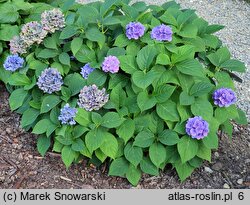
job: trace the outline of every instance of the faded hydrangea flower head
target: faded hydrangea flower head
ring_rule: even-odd
[[[10,52],[13,54],[23,54],[27,52],[28,45],[25,42],[22,38],[19,37],[21,36],[17,36],[13,37],[10,41]]]
[[[22,67],[24,63],[24,59],[20,57],[16,54],[14,55],[9,55],[6,59],[3,65],[3,66],[5,69],[6,70],[11,71],[13,72]]]
[[[186,124],[186,133],[190,136],[195,139],[202,139],[208,135],[209,131],[209,125],[203,118],[199,116],[196,116],[192,118],[189,118]]]
[[[82,4],[86,4],[86,0],[75,0],[76,3]]]
[[[104,62],[102,64],[102,69],[104,72],[117,73],[119,70],[120,63],[119,59],[115,56],[107,56],[109,57],[105,57]]]
[[[41,74],[38,79],[37,86],[38,84],[39,89],[43,90],[45,93],[49,93],[50,94],[54,92],[62,90],[61,89],[61,87],[63,83],[62,77],[58,70],[57,70],[53,68],[46,68]]]
[[[136,40],[143,36],[145,31],[145,29],[144,25],[139,22],[130,22],[126,27],[126,35],[128,38],[129,39],[136,39]]]
[[[80,91],[78,103],[79,107],[83,108],[88,111],[97,110],[98,110],[101,108],[108,102],[109,96],[106,92],[106,90],[104,87],[101,91],[94,83],[94,85],[86,86],[85,85],[81,91]]]
[[[77,109],[75,108],[71,108],[68,103],[60,110],[60,116],[59,114],[58,120],[61,121],[61,124],[73,125],[77,123],[75,121],[74,119],[76,115],[77,111]]]
[[[26,23],[21,29],[20,35],[21,39],[23,39],[28,46],[30,46],[35,43],[36,43],[40,44],[46,36],[47,35],[47,31],[44,30],[41,24],[36,21],[31,21],[33,22]]]
[[[89,63],[87,64],[81,68],[81,74],[84,79],[87,79],[90,73],[94,71],[94,68],[91,67]]]
[[[162,25],[154,27],[152,30],[151,34],[151,38],[159,41],[172,41],[172,37],[173,33],[171,27],[167,26],[163,24]]]
[[[41,22],[43,29],[51,33],[53,33],[57,30],[60,30],[65,27],[65,19],[63,14],[61,10],[57,8],[54,8],[54,9],[46,11],[44,11],[41,15]]]
[[[237,98],[235,93],[232,89],[226,88],[221,88],[217,90],[213,93],[213,96],[214,104],[220,107],[228,107],[236,102]]]

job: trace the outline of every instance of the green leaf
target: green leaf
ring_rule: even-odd
[[[171,130],[164,130],[159,136],[159,140],[162,144],[172,146],[170,145],[174,145],[176,144],[180,141],[179,137],[177,133]]]
[[[62,30],[62,31],[60,35],[59,39],[67,39],[75,35],[76,33],[77,35],[77,31],[75,27],[71,25],[67,26]]]
[[[149,158],[144,157],[144,158],[140,163],[140,167],[142,171],[146,173],[151,175],[158,176],[159,174],[159,172],[157,168],[151,161]]]
[[[80,49],[83,43],[83,39],[79,37],[75,38],[74,38],[71,43],[71,50],[73,54],[73,55],[77,55],[76,54]]]
[[[134,84],[140,88],[141,88],[145,90],[149,85],[153,83],[153,82],[157,76],[155,72],[151,71],[150,71],[147,73],[145,73],[141,71],[137,71],[133,73],[132,78]]]
[[[91,113],[92,123],[93,121],[96,126],[97,127],[98,127],[102,124],[103,120],[102,116],[98,113],[94,112]]]
[[[203,68],[201,64],[200,62],[199,64],[199,61],[195,59],[190,59],[192,60],[186,60],[181,62],[177,64],[176,63],[176,68],[182,73],[187,75],[200,77],[204,77],[205,75]]]
[[[150,66],[154,59],[157,54],[157,49],[156,51],[155,47],[151,46],[146,46],[144,47],[138,52],[136,60],[138,65],[141,70],[144,70],[150,68]]]
[[[122,48],[126,46],[130,43],[129,39],[123,34],[120,34],[116,39],[114,43],[114,47],[115,46]]]
[[[187,24],[183,27],[182,27],[181,31],[178,33],[180,36],[188,38],[195,38],[197,35],[198,29],[195,25],[191,24]]]
[[[90,112],[88,112],[85,110],[81,108],[78,108],[77,110],[76,117],[74,118],[76,122],[85,127],[86,126],[88,126],[90,122]]]
[[[196,157],[192,158],[192,159],[188,161],[189,165],[190,165],[195,168],[198,168],[202,165],[203,161],[202,159],[198,157]]]
[[[216,67],[220,67],[222,64],[230,59],[230,54],[229,50],[225,47],[221,47],[223,48],[218,49],[215,53],[209,54],[207,57],[213,65],[218,66]]]
[[[99,148],[100,148],[100,147],[103,143],[105,139],[105,137],[106,136],[102,135],[106,133],[104,132],[100,129],[93,129],[95,130],[90,130],[85,137],[85,142],[87,147],[91,154],[92,152]]]
[[[122,123],[124,120],[119,116],[120,115],[114,112],[110,112],[106,113],[103,117],[103,123],[101,125],[108,128],[112,128],[119,127]]]
[[[86,80],[78,73],[75,73],[67,75],[64,80],[64,84],[70,89],[72,96],[77,95],[75,94],[79,94],[80,90],[86,85]]]
[[[45,136],[40,136],[38,137],[37,146],[38,152],[44,157],[45,154],[49,148],[51,144],[50,138],[49,138]]]
[[[179,160],[178,162],[174,164],[174,166],[176,169],[178,175],[182,182],[188,177],[190,176],[194,169],[195,168],[191,166],[187,163],[183,163]]]
[[[225,87],[229,88],[234,89],[234,83],[230,76],[227,72],[221,71],[215,73],[215,77],[218,83],[217,87],[220,88]]]
[[[171,121],[171,122],[175,122],[179,121],[180,118],[178,113],[176,103],[172,102],[174,101],[169,100],[164,103],[158,104],[157,103],[156,110],[158,115],[164,120]]]
[[[57,46],[57,41],[54,39],[56,38],[50,37],[46,38],[45,38],[43,42],[45,47],[50,49],[54,49],[57,50],[58,49]]]
[[[240,61],[236,60],[235,60],[230,59],[226,61],[219,66],[222,68],[224,68],[231,71],[241,72],[245,72],[246,71],[246,67],[244,63]]]
[[[135,142],[134,140],[133,146],[136,146],[144,148],[149,147],[154,142],[155,138],[154,134],[151,132],[147,130],[143,130],[145,131],[141,131],[135,138]]]
[[[103,163],[107,158],[107,154],[106,156],[100,149],[97,149],[95,152],[96,157]]]
[[[169,85],[167,84],[163,84],[165,85],[161,85],[157,87],[153,93],[153,95],[156,99],[158,103],[163,103],[167,101],[172,95],[174,92],[176,88],[176,86]]]
[[[121,0],[108,0],[110,1],[106,1],[101,5],[100,10],[100,14],[101,16],[105,16],[105,15],[113,5],[114,5]]]
[[[49,95],[47,96],[43,99],[40,112],[42,113],[40,114],[45,113],[46,113],[52,109],[61,102],[60,97],[55,95]]]
[[[74,151],[79,151],[80,152],[85,149],[85,147],[84,143],[82,139],[78,138],[77,140],[76,138],[76,142],[75,140],[71,147]]]
[[[122,55],[124,56],[120,56],[118,57],[120,62],[120,66],[123,71],[129,74],[133,74],[136,70],[137,72],[137,67],[135,57],[131,55]]]
[[[31,80],[24,74],[19,73],[15,73],[11,75],[8,81],[9,84],[11,85],[18,86],[22,86],[31,84]]]
[[[124,177],[127,171],[128,171],[129,165],[129,164],[126,159],[122,157],[117,159],[116,159],[111,163],[109,171],[109,175],[113,176],[117,176]]]
[[[62,62],[62,64],[70,66],[70,56],[68,55],[69,54],[64,52],[59,55],[59,60],[61,64]]]
[[[137,166],[141,161],[143,157],[143,153],[142,148],[138,147],[132,145],[132,143],[128,143],[125,148],[124,151],[125,158],[136,167],[137,167]]]
[[[102,47],[105,43],[106,39],[105,35],[101,32],[100,32],[98,28],[94,27],[90,27],[90,28],[86,30],[86,38],[92,41],[97,42],[98,42],[99,46]]]
[[[126,177],[130,183],[134,186],[136,186],[138,184],[141,177],[141,171],[133,165],[131,163],[126,173]]]
[[[247,125],[248,123],[247,118],[245,112],[240,109],[236,109],[238,110],[238,115],[240,116],[234,119],[236,122],[237,123],[241,125]]]
[[[21,126],[24,127],[25,127],[32,124],[36,120],[40,113],[39,110],[33,109],[34,108],[30,108],[28,109],[23,113],[21,122]]]
[[[208,100],[204,99],[196,99],[194,103],[191,105],[191,109],[192,113],[196,116],[200,116],[205,119],[211,119],[213,115],[213,108],[211,104]]]
[[[37,123],[33,129],[32,133],[37,134],[41,134],[45,133],[52,122],[48,119],[43,119],[41,120]]]
[[[18,20],[19,16],[19,13],[17,11],[17,7],[14,5],[10,3],[5,3],[0,6],[0,22],[1,24],[6,23],[13,23]]]
[[[184,90],[180,95],[180,99],[179,97],[180,101],[180,105],[185,105],[183,106],[188,105],[189,105],[193,104],[195,100],[194,96],[192,96],[188,95]]]
[[[95,70],[89,75],[87,80],[88,84],[94,84],[98,86],[100,86],[104,85],[104,82],[105,84],[107,78],[107,74],[104,73],[104,72],[97,69]]]
[[[151,145],[149,149],[149,156],[154,165],[159,168],[161,164],[165,161],[167,156],[166,155],[166,150],[164,146],[160,143],[155,143]]]
[[[181,158],[181,162],[184,163],[191,159],[197,154],[199,146],[197,140],[190,138],[192,137],[187,136],[183,136],[180,140],[178,144],[177,145],[178,153],[179,153]]]
[[[124,140],[125,144],[130,140],[133,135],[135,130],[135,124],[133,120],[132,119],[128,119],[122,123],[120,127],[116,130],[117,135]]]
[[[157,56],[156,63],[156,64],[165,65],[170,65],[171,64],[169,56],[166,54],[161,53]]]
[[[195,50],[194,46],[188,45],[183,45],[185,46],[178,47],[174,47],[173,51],[172,48],[170,51],[173,53],[171,57],[171,61],[174,65],[175,64],[179,62],[185,61],[189,59],[192,60],[194,59]],[[167,49],[169,49],[168,47]]]
[[[137,97],[137,103],[141,111],[142,112],[146,110],[150,109],[155,106],[156,102],[156,100],[154,96],[149,96],[147,92],[148,91],[142,91],[144,92],[140,92]]]
[[[40,58],[46,59],[50,58],[54,58],[55,57],[59,54],[57,50],[51,49],[43,49],[38,53],[37,57]]]
[[[222,25],[213,24],[215,25],[211,25],[207,26],[206,31],[206,33],[211,34],[216,32],[226,27]]]
[[[104,140],[103,144],[100,147],[101,151],[106,155],[113,159],[115,159],[116,156],[118,151],[118,143],[115,137],[111,134],[107,132],[103,133],[102,133]]]
[[[24,88],[21,88],[14,90],[11,94],[9,98],[9,102],[11,110],[15,110],[23,105],[25,99],[28,94],[28,92],[24,90],[22,89]]]
[[[190,95],[193,96],[201,96],[205,94],[208,94],[214,87],[214,85],[210,83],[204,82],[199,82],[195,84],[194,84],[190,90]]]
[[[66,167],[69,168],[73,161],[74,161],[76,154],[74,150],[71,150],[73,149],[69,146],[64,146],[62,150],[61,157],[62,155],[62,160]]]
[[[118,18],[119,16],[118,17],[114,16],[106,16],[108,17],[104,18],[103,23],[103,25],[108,26],[119,24],[121,24],[121,20]]]
[[[19,32],[19,29],[17,25],[11,26],[13,25],[6,24],[2,24],[0,28],[0,40],[5,41],[10,41],[14,36],[18,36]]]
[[[115,56],[120,57],[118,56],[125,57],[126,51],[124,48],[114,47],[112,48],[110,48],[107,54],[107,56]]]
[[[197,154],[198,157],[206,160],[210,162],[211,162],[211,149],[207,148],[202,142],[200,143],[199,144],[199,148]]]

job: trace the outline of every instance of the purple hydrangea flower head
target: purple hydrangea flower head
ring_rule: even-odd
[[[58,70],[57,70],[53,68],[46,68],[41,74],[38,79],[37,86],[38,84],[39,89],[43,90],[45,93],[49,93],[50,94],[54,92],[62,90],[61,89],[61,87],[63,83],[62,77]]]
[[[25,42],[22,38],[19,37],[21,36],[17,36],[13,37],[10,41],[10,52],[13,54],[23,54],[27,52],[28,45]]]
[[[41,15],[41,23],[43,27],[43,29],[51,33],[53,33],[57,30],[60,30],[65,27],[65,19],[63,14],[61,10],[57,8],[54,8],[54,9],[46,11],[44,11]]]
[[[86,86],[85,85],[81,91],[80,91],[78,103],[79,107],[83,108],[88,111],[97,110],[98,110],[101,108],[108,102],[109,96],[106,92],[106,90],[104,87],[101,91],[94,83],[94,85]]]
[[[84,79],[87,79],[90,73],[94,71],[94,68],[90,67],[90,64],[89,63],[87,64],[81,68],[81,74]]]
[[[61,124],[73,125],[77,123],[75,121],[74,118],[76,116],[77,110],[76,108],[71,108],[68,103],[60,110],[60,116],[59,114],[58,120],[61,121]]]
[[[20,36],[22,40],[24,40],[27,45],[30,46],[35,43],[36,43],[40,44],[46,36],[47,35],[47,31],[44,30],[41,24],[36,21],[31,21],[33,22],[26,23],[21,29]]]
[[[196,116],[192,118],[189,118],[186,124],[186,133],[190,136],[195,139],[202,139],[208,135],[209,131],[209,125],[203,118],[199,116]]]
[[[6,70],[11,71],[13,72],[22,67],[24,63],[24,59],[20,57],[16,54],[14,55],[9,55],[6,59],[3,65],[3,66],[5,69]]]
[[[107,56],[109,57],[105,57],[104,62],[102,64],[102,69],[104,72],[117,73],[119,70],[120,63],[119,59],[115,56]]]
[[[162,25],[154,27],[152,30],[151,34],[151,38],[159,41],[172,41],[172,37],[173,33],[171,27],[167,26],[163,24]]]
[[[129,39],[136,39],[136,40],[143,36],[145,31],[145,29],[144,25],[138,22],[130,22],[126,27],[126,35],[128,38]]]
[[[236,102],[237,98],[235,93],[232,89],[226,88],[221,88],[217,90],[213,93],[213,96],[214,104],[220,107],[228,107]]]

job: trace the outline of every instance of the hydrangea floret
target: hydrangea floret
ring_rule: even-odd
[[[221,88],[217,90],[213,93],[213,96],[214,104],[220,107],[228,107],[236,102],[237,98],[235,93],[232,89],[228,88]]]
[[[6,70],[14,72],[15,71],[23,67],[24,61],[24,59],[20,57],[16,54],[14,55],[9,55],[6,59],[3,65],[3,66]]]
[[[156,40],[159,41],[170,41],[168,42],[172,41],[172,38],[173,32],[170,26],[169,26],[162,24],[162,25],[154,27],[152,30],[151,34],[151,38]]]
[[[77,122],[73,119],[76,117],[77,109],[75,108],[69,107],[71,106],[67,103],[60,111],[60,116],[59,114],[58,120],[62,123],[60,124],[71,125],[75,125],[76,123]]]
[[[88,111],[97,110],[98,110],[104,106],[108,101],[109,97],[109,94],[106,93],[106,89],[104,88],[100,90],[95,84],[88,86],[84,86],[80,92],[79,97],[78,103],[79,107],[83,108]]]
[[[145,32],[145,26],[139,22],[130,22],[126,27],[126,35],[128,39],[134,39],[136,40],[143,36]]]
[[[208,135],[209,131],[209,125],[203,118],[199,116],[196,116],[192,118],[189,118],[186,124],[186,133],[193,138],[198,140],[202,139]]]
[[[107,56],[109,57],[105,57],[104,62],[102,64],[102,69],[104,72],[117,73],[119,70],[120,63],[119,59],[115,56]]]
[[[92,73],[94,70],[95,69],[91,67],[89,63],[85,65],[81,68],[81,74],[84,79],[87,79],[90,73]]]
[[[58,70],[54,68],[48,68],[44,70],[39,77],[38,80],[37,84],[40,90],[41,89],[44,93],[48,93],[50,94],[54,92],[62,90],[61,89],[62,84],[63,86],[63,82],[62,77]]]

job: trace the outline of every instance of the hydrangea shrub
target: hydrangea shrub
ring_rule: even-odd
[[[57,8],[41,12],[41,22],[28,22],[22,26],[20,34],[10,42],[10,56],[5,60],[4,67],[10,76],[6,83],[13,88],[9,101],[11,109],[22,115],[21,124],[23,128],[39,135],[37,144],[38,150],[43,156],[51,146],[53,151],[60,153],[67,168],[74,162],[80,162],[84,158],[89,158],[91,163],[98,165],[105,162],[110,164],[109,175],[126,177],[131,184],[137,185],[143,173],[156,176],[169,163],[175,168],[182,181],[192,174],[194,169],[200,166],[203,160],[211,161],[211,150],[218,148],[218,130],[222,130],[232,136],[232,121],[242,124],[247,124],[244,112],[235,106],[236,98],[234,83],[231,76],[236,76],[233,72],[244,72],[246,68],[242,62],[232,59],[228,50],[213,33],[224,27],[219,25],[210,25],[203,19],[198,17],[193,10],[181,10],[179,5],[174,2],[167,2],[161,6],[147,5],[141,1],[129,6],[129,1],[109,0],[108,1],[83,4],[79,1],[59,1]],[[25,48],[18,44],[19,48],[15,49],[14,41],[21,40],[28,35],[30,44]]]

